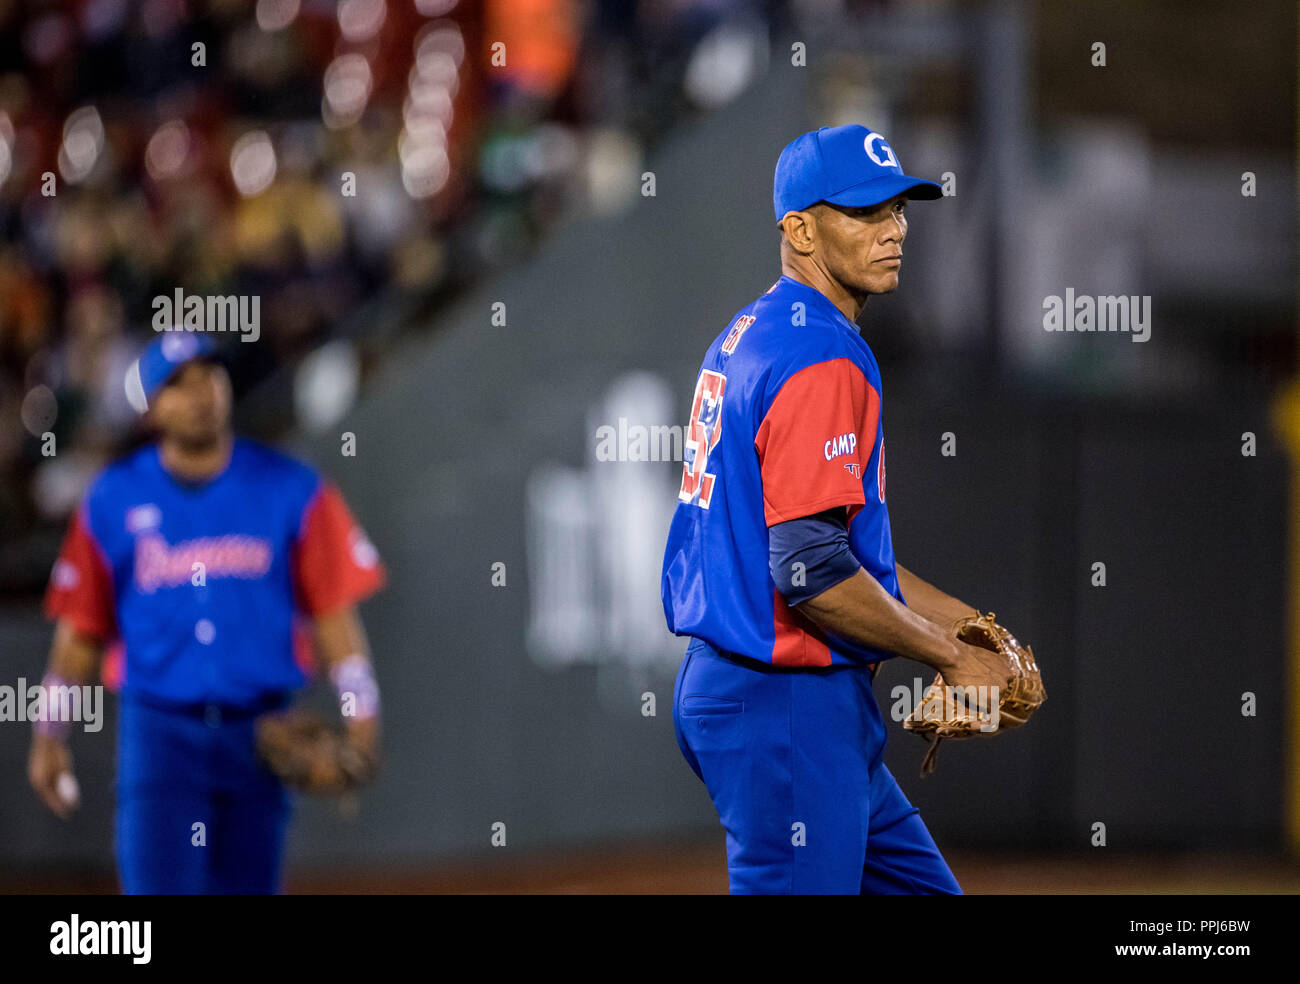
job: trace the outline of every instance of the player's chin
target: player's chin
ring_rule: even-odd
[[[893,292],[898,289],[900,281],[899,274],[895,271],[873,277],[866,287],[867,291],[872,294],[885,294]]]
[[[179,428],[175,434],[182,444],[195,450],[204,450],[212,447],[218,443],[224,431],[217,421],[210,419],[192,421],[186,426]]]

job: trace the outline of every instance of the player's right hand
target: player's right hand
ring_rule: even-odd
[[[989,707],[971,709],[988,711],[997,707],[1000,695],[1007,690],[1015,671],[1009,659],[997,652],[953,639],[956,650],[952,663],[941,672],[945,685],[962,689],[956,693],[963,694],[971,692],[965,688],[976,687],[975,694],[988,695]]]
[[[47,735],[34,734],[29,757],[28,770],[29,780],[33,788],[48,808],[62,819],[67,819],[80,803],[76,782],[72,769],[72,756],[65,742]]]

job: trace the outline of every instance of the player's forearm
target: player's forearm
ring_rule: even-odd
[[[60,818],[66,818],[77,806],[79,798],[68,741],[72,723],[66,720],[53,720],[47,715],[33,722],[32,741],[28,761],[28,775],[30,784],[48,808]],[[78,632],[68,620],[60,619],[56,625],[43,686],[82,686],[93,680],[103,646],[96,638]]]
[[[58,815],[65,815],[69,805],[62,800],[75,800],[75,793],[57,790],[54,784],[59,773],[70,771],[71,765],[67,750],[67,742],[71,729],[71,722],[55,717],[42,717],[34,722],[31,780],[47,803]],[[56,624],[53,642],[42,686],[51,688],[78,687],[88,684],[94,679],[102,654],[102,643],[95,637],[79,632],[68,619],[60,619]]]
[[[335,612],[319,616],[315,619],[315,633],[319,653],[328,668],[332,668],[356,654],[368,659],[370,655],[367,637],[355,607],[347,606]]]
[[[931,621],[947,627],[959,619],[979,614],[974,608],[935,587],[901,565],[896,564],[900,588],[909,608]]]
[[[341,713],[351,733],[370,747],[377,741],[379,722],[379,692],[370,659],[370,650],[363,626],[354,605],[316,619],[316,636],[318,649],[338,693]]]
[[[71,622],[61,618],[56,624],[54,637],[47,666],[47,674],[73,685],[81,685],[89,683],[94,679],[103,651],[102,643],[97,638],[77,631]]]
[[[862,569],[857,574],[797,606],[799,611],[824,630],[865,647],[884,650],[915,660],[942,672],[960,659],[957,644],[941,625],[908,608],[888,593],[878,581]]]

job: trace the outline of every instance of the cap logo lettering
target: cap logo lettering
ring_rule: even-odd
[[[882,135],[871,131],[864,140],[864,148],[867,155],[880,167],[901,167],[890,147]],[[878,156],[874,145],[878,142],[880,152],[884,154],[884,159]]]
[[[169,362],[174,363],[187,360],[194,355],[197,350],[197,343],[193,336],[182,334],[168,334],[163,339],[161,348],[164,358]]]

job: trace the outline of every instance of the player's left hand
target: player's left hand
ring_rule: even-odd
[[[351,723],[346,730],[328,723],[311,711],[292,709],[264,715],[257,720],[256,738],[259,755],[267,766],[290,788],[318,795],[340,795],[371,781],[378,772],[378,729],[374,721]]]
[[[346,719],[347,742],[364,761],[365,781],[371,781],[378,774],[380,759],[380,736],[379,719],[375,717],[363,719]]]

